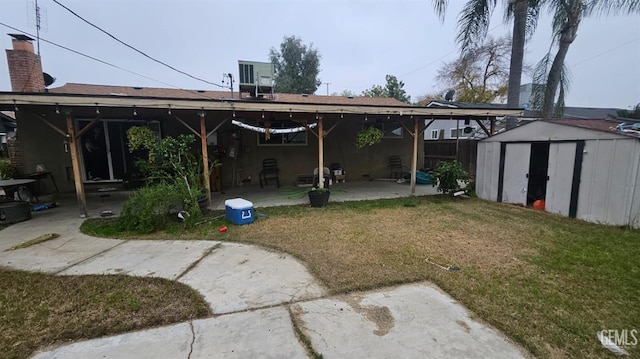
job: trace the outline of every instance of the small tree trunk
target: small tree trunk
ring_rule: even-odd
[[[515,0],[514,19],[512,42],[512,47],[510,63],[509,79],[507,103],[508,108],[515,108],[519,107],[521,79],[523,64],[524,50],[526,38],[526,28],[528,5],[528,0]],[[516,118],[509,116],[506,123],[507,130],[516,126]]]

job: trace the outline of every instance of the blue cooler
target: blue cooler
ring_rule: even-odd
[[[253,203],[244,199],[240,198],[233,199],[225,200],[226,219],[232,222],[237,225],[252,223],[254,222],[254,214]]]

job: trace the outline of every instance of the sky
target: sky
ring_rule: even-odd
[[[357,94],[374,85],[383,85],[387,74],[396,75],[405,85],[405,89],[412,99],[441,90],[434,77],[443,62],[454,60],[459,52],[455,42],[457,15],[464,2],[451,0],[444,24],[435,16],[431,0],[412,1],[406,0],[300,0],[296,1],[232,0],[57,0],[73,11],[125,42],[153,57],[194,76],[222,85],[223,73],[231,73],[237,78],[238,60],[267,61],[270,48],[278,48],[284,37],[295,35],[318,50],[322,57],[319,76],[323,83],[315,94],[339,93],[346,89]],[[194,80],[150,60],[117,42],[85,23],[51,0],[37,0],[42,13],[40,37],[128,70],[124,71],[86,58],[41,41],[40,50],[44,71],[56,78],[55,87],[71,82],[110,85],[165,87],[204,90],[221,90],[217,86]],[[586,18],[580,25],[577,38],[570,48],[566,61],[570,69],[572,82],[566,101],[567,106],[630,108],[640,102],[640,15]],[[0,22],[32,34],[36,33],[34,0],[0,0]],[[534,66],[549,49],[551,38],[550,15],[544,12],[536,32],[526,45],[525,62]],[[497,37],[510,33],[512,24],[503,22],[503,8],[498,8],[492,19],[489,35]],[[0,91],[11,91],[5,56],[0,57]],[[11,38],[5,34],[18,32],[0,25],[0,47],[11,49]],[[531,82],[530,75],[524,74],[521,83]]]

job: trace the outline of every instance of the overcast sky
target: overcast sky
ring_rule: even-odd
[[[321,94],[332,93],[347,90],[359,93],[375,84],[384,84],[386,74],[397,75],[413,99],[439,89],[434,78],[441,63],[455,58],[458,52],[454,41],[457,15],[464,1],[451,0],[449,12],[443,25],[434,14],[431,0],[412,1],[394,0],[256,1],[173,0],[58,0],[88,20],[142,51],[190,74],[221,84],[223,72],[237,74],[237,60],[268,61],[269,48],[278,47],[285,35],[297,35],[307,44],[311,43],[322,55],[320,77],[323,83],[316,93]],[[42,42],[40,46],[44,71],[57,78],[53,88],[69,82],[82,83],[159,87],[216,90],[215,86],[197,81],[157,64],[120,44],[80,20],[51,0],[38,0],[43,13],[41,38],[51,41],[159,81],[155,81],[113,68]],[[628,108],[640,102],[640,15],[586,19],[582,22],[576,40],[570,49],[566,63],[571,68],[572,86],[567,98],[567,106]],[[29,10],[35,0],[0,0],[0,22],[35,34],[35,15]],[[535,64],[547,52],[550,42],[549,14],[544,13],[535,36],[527,44],[525,62]],[[501,8],[494,17],[490,34],[497,37],[510,32],[511,24],[503,23]],[[11,91],[4,53],[0,58],[0,91]],[[11,47],[10,37],[3,34],[17,32],[1,25],[0,45],[6,49]],[[522,84],[530,82],[530,77],[524,74]]]

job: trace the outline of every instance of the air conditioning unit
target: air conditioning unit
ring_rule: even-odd
[[[242,92],[249,92],[254,97],[256,97],[272,93],[274,74],[275,73],[274,64],[270,63],[260,62],[245,61],[239,60],[239,90]]]

